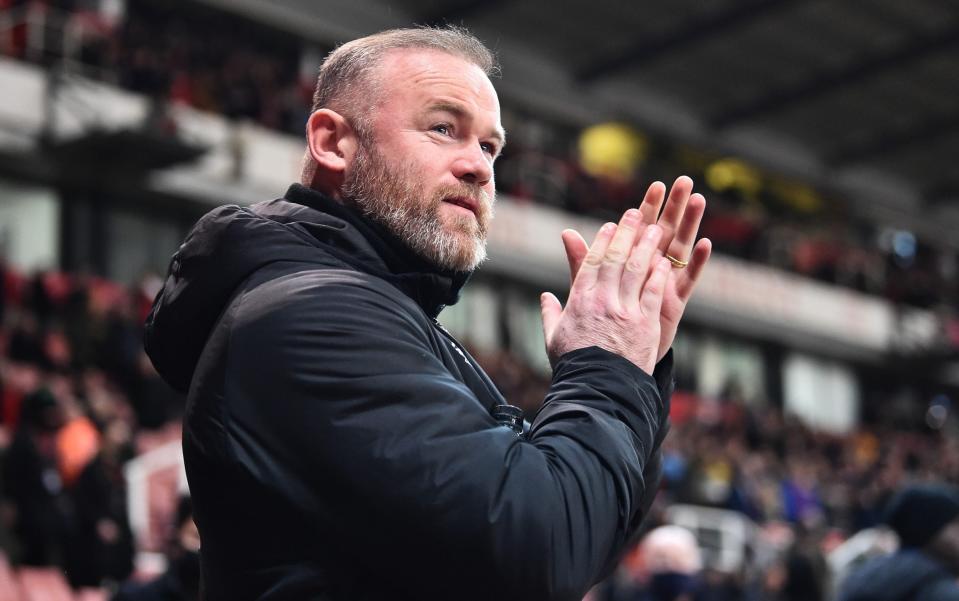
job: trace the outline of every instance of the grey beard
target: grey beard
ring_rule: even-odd
[[[474,236],[472,253],[464,249],[459,235],[444,228],[437,213],[438,206],[432,204],[430,213],[416,211],[409,206],[392,205],[376,202],[370,203],[357,199],[357,204],[365,214],[385,227],[394,235],[400,238],[416,253],[442,269],[458,271],[472,271],[487,258],[486,242],[484,238]]]
[[[411,168],[405,165],[393,170],[373,149],[367,150],[362,143],[343,184],[342,194],[345,201],[356,207],[367,217],[383,226],[392,234],[401,240],[414,252],[441,269],[457,271],[472,271],[487,258],[486,231],[475,223],[465,224],[478,230],[470,236],[472,244],[464,244],[461,238],[464,233],[448,230],[444,226],[439,213],[443,190],[439,190],[436,198],[427,198],[426,192],[419,186]],[[492,204],[483,192],[483,201],[488,206],[492,218]]]

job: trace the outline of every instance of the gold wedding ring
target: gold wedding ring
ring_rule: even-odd
[[[674,257],[667,253],[666,253],[664,258],[668,259],[671,264],[673,268],[683,269],[688,265],[688,261],[681,260]]]

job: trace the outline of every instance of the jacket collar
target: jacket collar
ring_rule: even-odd
[[[431,318],[435,318],[445,306],[454,304],[459,300],[460,291],[473,273],[441,269],[416,254],[401,240],[357,211],[301,184],[292,184],[284,196],[285,200],[305,206],[345,222],[361,240],[352,240],[353,251],[341,258],[360,269],[374,274],[389,282],[415,301]],[[344,235],[355,238],[350,231],[344,231]]]

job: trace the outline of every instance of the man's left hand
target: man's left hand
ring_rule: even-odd
[[[674,183],[666,200],[666,186],[660,182],[651,183],[639,208],[645,225],[658,223],[663,230],[663,235],[659,244],[659,251],[681,261],[688,261],[688,266],[672,268],[668,277],[661,310],[661,333],[657,362],[662,359],[673,343],[677,329],[689,299],[711,253],[711,242],[707,239],[696,239],[706,205],[705,198],[699,193],[692,194],[693,182],[688,176],[680,176]],[[562,237],[570,268],[571,283],[589,250],[588,244],[576,230],[564,230]]]

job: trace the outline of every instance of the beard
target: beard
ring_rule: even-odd
[[[384,227],[418,255],[442,269],[465,272],[473,270],[487,258],[486,241],[495,199],[479,186],[466,183],[440,186],[431,192],[427,191],[411,162],[392,165],[376,151],[375,144],[361,140],[350,169],[346,173],[342,189],[342,195],[346,203],[356,207],[367,217]],[[475,217],[457,211],[440,212],[444,198],[461,197],[471,199],[475,208]]]

